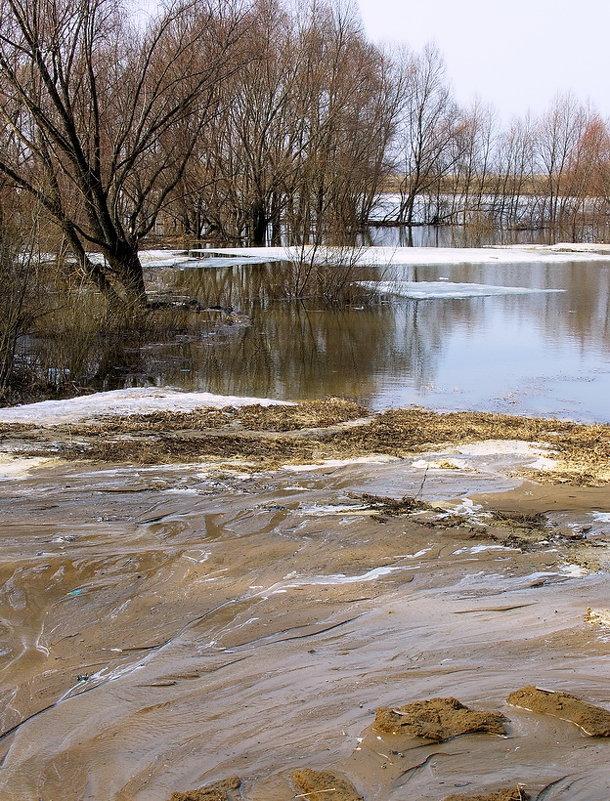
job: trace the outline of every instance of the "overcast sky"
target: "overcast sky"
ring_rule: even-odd
[[[357,0],[366,32],[373,41],[401,42],[419,50],[426,42],[435,41],[444,56],[458,103],[467,103],[476,97],[493,104],[506,122],[514,115],[543,111],[557,93],[570,90],[583,101],[591,101],[602,114],[610,117],[610,0]]]

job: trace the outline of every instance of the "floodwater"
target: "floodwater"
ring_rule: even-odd
[[[606,490],[525,486],[484,468],[423,473],[407,461],[296,469],[250,476],[189,466],[139,468],[49,464],[0,485],[2,649],[0,653],[0,797],[5,801],[166,801],[171,795],[237,774],[247,801],[290,801],[298,792],[290,782],[293,770],[308,767],[346,776],[367,801],[398,801],[405,798],[439,801],[447,795],[521,783],[548,801],[606,801],[610,790],[607,740],[587,737],[574,724],[505,705],[506,695],[526,684],[568,691],[594,704],[609,705],[607,666],[610,630],[584,621],[586,608],[607,606],[607,573],[583,568],[595,553],[606,558],[610,507]],[[478,506],[527,511],[545,509],[549,528],[530,549],[475,533],[470,527],[429,527],[415,517],[373,518],[352,495],[362,492],[419,495],[435,502],[453,502],[475,514]],[[448,695],[478,709],[502,711],[508,718],[506,736],[471,734],[442,743],[404,742],[370,732],[375,708]],[[586,529],[586,543],[561,538]]]
[[[200,299],[202,303],[233,307],[248,316],[248,322],[211,329],[174,331],[130,341],[91,343],[89,353],[83,356],[81,340],[76,342],[78,365],[93,364],[98,388],[109,389],[150,384],[223,394],[295,399],[335,396],[351,397],[375,409],[416,404],[447,410],[479,410],[570,418],[585,422],[610,420],[610,262],[503,264],[501,260],[494,264],[353,269],[353,281],[433,283],[441,291],[447,283],[495,287],[488,296],[448,297],[430,292],[426,300],[358,288],[349,304],[342,309],[316,302],[278,298],[281,283],[289,268],[278,263],[176,271],[151,270],[151,286]],[[523,294],[502,294],[502,287],[533,290]]]

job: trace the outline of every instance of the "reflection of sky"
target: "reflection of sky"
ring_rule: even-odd
[[[586,420],[610,420],[610,354],[606,334],[608,268],[598,269],[596,277],[605,287],[586,286],[586,280],[570,292],[571,268],[556,267],[545,276],[547,285],[564,286],[569,292],[552,296],[493,297],[465,300],[430,300],[421,302],[427,313],[419,316],[418,336],[426,338],[434,319],[443,316],[443,323],[434,359],[426,359],[419,371],[378,377],[382,386],[371,403],[378,408],[415,403],[444,409],[472,409],[565,416]],[[531,284],[541,285],[541,274],[535,271],[530,277]],[[478,280],[491,277],[485,269],[476,271]],[[447,316],[444,304],[451,304],[454,313]],[[428,325],[422,325],[422,316],[429,316]],[[443,268],[442,272],[451,274],[451,268]],[[522,273],[518,277],[522,281],[527,277]],[[495,280],[498,268],[494,266]]]
[[[193,315],[186,329],[154,330],[120,341],[103,339],[92,341],[85,360],[82,342],[72,342],[76,349],[70,362],[69,343],[62,339],[60,354],[53,350],[55,341],[40,342],[50,353],[40,354],[41,364],[50,364],[74,371],[84,363],[94,365],[97,387],[110,389],[151,384],[229,395],[255,396],[291,400],[333,395],[353,398],[378,409],[415,403],[441,409],[467,409],[564,416],[582,420],[610,421],[610,262],[507,264],[368,267],[358,268],[354,280],[397,280],[468,284],[565,290],[560,292],[417,300],[362,290],[370,302],[357,298],[354,306],[329,307],[315,301],[274,300],[284,287],[286,265],[275,264],[181,270],[152,269],[156,288],[224,307],[231,306],[250,315],[251,325],[233,324],[223,315]]]
[[[610,421],[610,409],[605,399],[610,395],[610,264],[602,262],[548,264],[542,263],[360,268],[357,280],[392,280],[472,284],[562,290],[558,292],[451,299],[414,300],[402,297],[371,295],[372,307],[328,309],[283,301],[253,308],[253,325],[212,346],[208,339],[184,352],[185,364],[193,372],[163,376],[164,382],[179,383],[187,389],[291,399],[337,395],[355,398],[377,409],[414,403],[442,409],[473,409],[562,416],[585,420]],[[259,272],[254,266],[231,270],[208,270],[183,272],[185,294],[248,310],[251,297],[264,297],[264,281],[277,274],[277,264]],[[196,288],[195,279],[205,282]]]

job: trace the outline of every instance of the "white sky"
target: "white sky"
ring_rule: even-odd
[[[458,102],[467,104],[476,97],[495,106],[505,121],[530,109],[535,113],[545,109],[556,94],[571,91],[583,102],[590,101],[605,116],[610,116],[610,0],[357,0],[366,32],[372,40],[405,43],[418,51],[426,42],[435,41],[445,58],[448,72]]]

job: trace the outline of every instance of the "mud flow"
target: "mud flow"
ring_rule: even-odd
[[[0,798],[4,801],[284,801],[297,798],[318,801],[440,801],[446,797],[602,801],[610,797],[610,738],[586,733],[579,719],[548,710],[532,702],[506,703],[520,688],[565,694],[606,712],[610,709],[607,669],[610,640],[607,564],[610,533],[610,499],[607,487],[537,484],[515,476],[533,457],[519,450],[497,457],[481,448],[468,454],[350,460],[259,470],[215,464],[118,465],[25,460],[0,482],[1,604],[0,637]]]

